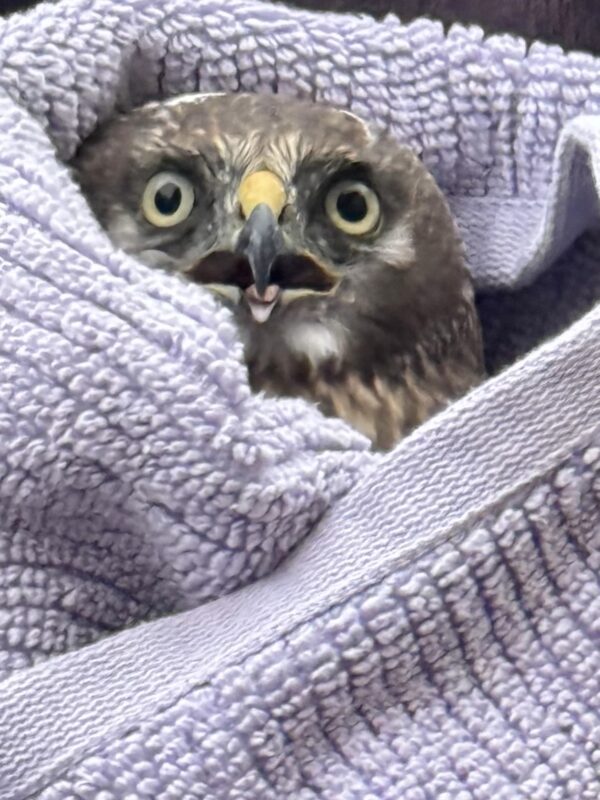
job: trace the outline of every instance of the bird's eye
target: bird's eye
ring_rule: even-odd
[[[145,217],[152,225],[159,227],[173,227],[188,218],[193,208],[195,199],[194,189],[190,181],[180,174],[165,171],[155,175],[148,181],[142,197],[142,210]]]
[[[335,226],[346,233],[358,236],[372,232],[377,226],[381,217],[380,205],[377,195],[370,187],[359,181],[346,180],[335,184],[328,192],[325,201],[325,209],[330,219]]]

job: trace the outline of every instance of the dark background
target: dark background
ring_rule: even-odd
[[[316,10],[360,11],[380,16],[391,11],[397,14],[405,21],[421,15],[430,15],[449,23],[456,21],[478,23],[490,32],[506,31],[516,33],[531,39],[535,38],[559,43],[568,48],[586,49],[600,54],[600,0],[296,0],[293,4]],[[35,5],[32,0],[0,0],[0,14],[6,14]]]
[[[600,53],[600,0],[362,0],[295,0],[295,4],[314,9],[327,8],[344,11],[365,11],[378,16],[393,11],[404,21],[420,16],[429,15],[438,18],[448,24],[456,21],[480,24],[488,32],[510,32],[522,35],[529,39],[540,39],[558,43],[569,49],[585,49]]]

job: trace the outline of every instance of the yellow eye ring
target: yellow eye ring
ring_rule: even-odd
[[[157,227],[165,228],[174,226],[182,222],[189,217],[194,205],[195,197],[193,185],[186,177],[174,172],[164,171],[153,176],[146,185],[142,198],[142,211],[147,221]]]
[[[330,220],[337,228],[350,235],[359,236],[372,232],[377,226],[380,220],[381,212],[379,200],[375,192],[367,185],[359,181],[346,180],[335,184],[328,192],[325,201],[325,210]]]

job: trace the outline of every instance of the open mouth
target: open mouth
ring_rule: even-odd
[[[244,296],[250,311],[255,321],[260,324],[266,322],[278,301],[282,290],[281,287],[275,284],[269,284],[266,289],[264,295],[260,295],[255,284],[253,284],[245,290]]]
[[[338,277],[327,268],[308,255],[303,254],[285,253],[276,257],[269,272],[269,282],[262,294],[258,291],[249,261],[243,254],[227,251],[215,251],[204,258],[186,274],[193,281],[204,284],[214,284],[237,287],[242,291],[242,296],[256,322],[263,323],[267,321],[285,290],[302,290],[312,293],[328,293],[338,284]]]

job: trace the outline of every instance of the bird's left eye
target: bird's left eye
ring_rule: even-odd
[[[174,172],[165,171],[155,175],[148,181],[142,197],[142,210],[148,222],[157,227],[171,227],[180,223],[189,217],[193,208],[195,197],[193,185],[187,178]]]
[[[328,191],[325,201],[325,209],[330,219],[335,226],[346,233],[358,236],[372,232],[378,225],[381,215],[379,199],[374,191],[363,182],[347,180],[336,184]]]

